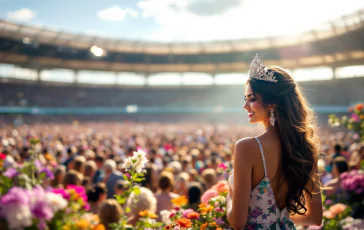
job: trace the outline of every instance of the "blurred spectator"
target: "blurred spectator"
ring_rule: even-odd
[[[115,161],[111,159],[107,159],[104,163],[104,168],[105,176],[103,180],[104,184],[105,183],[108,190],[108,194],[107,198],[113,198],[115,193],[115,191],[114,189],[117,181],[123,179],[122,174],[121,172],[117,171],[116,170],[116,165]]]
[[[173,209],[173,205],[170,199],[177,198],[179,195],[172,192],[174,188],[174,177],[172,173],[167,171],[163,171],[160,175],[158,186],[159,187],[159,191],[155,194],[155,196],[157,200],[157,211],[158,215],[162,210],[169,210]]]
[[[103,167],[104,161],[104,157],[101,155],[97,155],[95,159],[95,164],[96,162],[97,169],[93,178],[93,183],[101,182],[104,176],[103,173],[102,169]]]
[[[211,187],[217,183],[217,178],[216,171],[213,169],[205,169],[202,173],[202,177],[204,184],[205,190],[207,190],[211,188]]]
[[[105,184],[100,182],[94,185],[87,190],[87,199],[90,205],[90,211],[96,214],[99,213],[99,209],[102,203],[106,200],[107,196],[107,189]]]
[[[139,212],[146,210],[147,210],[153,213],[156,213],[157,205],[157,201],[152,192],[150,189],[144,187],[140,187],[140,193],[136,202],[136,197],[134,192],[132,192],[127,201],[127,207],[130,208],[129,219],[128,223],[134,226],[138,221],[140,217]]]
[[[326,183],[325,185],[326,187],[330,187],[333,189],[327,190],[327,194],[330,195],[334,194],[339,195],[343,195],[340,193],[342,193],[340,185],[341,183],[340,175],[345,172],[347,172],[349,168],[348,165],[347,160],[345,157],[341,156],[338,156],[333,160],[332,164],[333,162],[332,174],[334,178]]]
[[[105,229],[106,230],[111,230],[110,226],[108,226],[112,223],[115,223],[119,221],[123,214],[123,210],[120,205],[119,205],[115,199],[107,199],[102,203],[98,214],[100,219],[100,223],[104,225]]]
[[[83,175],[74,170],[70,169],[66,174],[63,182],[64,188],[67,188],[68,185],[81,185],[81,183],[83,179]]]
[[[59,188],[63,187],[63,183],[66,173],[66,167],[64,165],[60,165],[55,169],[54,174],[54,178],[51,182],[51,186],[55,188]]]
[[[197,211],[199,207],[198,206],[201,202],[201,197],[204,191],[201,184],[198,182],[193,182],[189,184],[188,191],[188,208],[190,208],[196,211]]]

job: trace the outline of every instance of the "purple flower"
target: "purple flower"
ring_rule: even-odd
[[[16,176],[20,173],[14,168],[10,168],[8,169],[4,172],[4,175],[9,178],[17,177]]]
[[[52,180],[54,179],[54,175],[52,171],[47,167],[45,167],[41,169],[40,173],[45,173],[46,177]]]
[[[330,205],[333,204],[333,201],[330,199],[326,200],[325,203],[326,205]]]
[[[0,201],[1,205],[14,204],[16,203],[24,205],[28,205],[29,203],[29,192],[26,190],[22,188],[18,187],[14,187],[10,189],[7,194],[3,195],[0,199]]]
[[[40,186],[35,186],[32,191],[32,195],[33,199],[31,205],[31,211],[34,217],[38,218],[39,219],[39,223],[38,228],[43,229],[44,229],[46,225],[46,221],[50,220],[54,217],[54,212],[50,203],[48,202],[47,202],[45,190]]]
[[[221,226],[225,224],[225,222],[221,219],[223,218],[214,218],[214,222],[215,221],[217,225]]]

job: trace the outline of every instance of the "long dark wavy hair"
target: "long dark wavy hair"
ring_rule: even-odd
[[[320,186],[315,174],[318,158],[318,148],[319,140],[314,131],[316,127],[316,120],[313,112],[303,95],[299,86],[293,79],[288,72],[278,67],[268,68],[268,71],[274,71],[274,75],[278,81],[276,83],[259,80],[253,78],[248,80],[247,84],[249,84],[254,94],[260,96],[260,103],[264,106],[273,105],[276,118],[276,125],[278,130],[282,148],[281,161],[279,173],[281,174],[281,179],[280,183],[287,182],[288,190],[286,201],[287,208],[291,214],[297,214],[302,215],[307,212],[306,204],[305,193],[312,197],[312,191],[315,185]],[[313,185],[307,188],[307,184]]]

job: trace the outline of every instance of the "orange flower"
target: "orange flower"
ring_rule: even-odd
[[[355,107],[355,108],[357,111],[361,111],[363,109],[364,105],[364,104],[357,104]]]
[[[96,225],[98,226],[95,226],[94,230],[105,230],[105,229],[104,225],[100,224]]]
[[[145,211],[140,211],[139,214],[141,217],[144,217],[148,215],[149,211],[147,210],[143,210]]]
[[[177,220],[176,223],[177,225],[183,228],[188,228],[192,227],[192,223],[191,220],[190,220],[186,218],[181,218]]]
[[[217,228],[215,229],[217,230],[221,230],[223,229],[219,227]]]
[[[360,120],[364,120],[364,115],[360,115]]]
[[[338,214],[342,213],[347,207],[346,205],[339,203],[332,205],[329,209],[329,211],[335,215],[336,216]]]
[[[186,216],[190,219],[198,219],[200,215],[198,215],[200,214],[196,212],[192,212],[190,213]]]
[[[228,181],[220,181],[215,185],[213,186],[213,190],[214,188],[218,193],[222,193],[230,191],[229,190],[229,186],[227,182]]]
[[[208,223],[204,223],[200,226],[200,230],[206,230],[208,226]]]
[[[206,206],[206,204],[205,203],[201,203],[200,205],[199,203],[199,208],[207,207]]]
[[[187,204],[188,200],[186,197],[187,196],[179,196],[179,197],[172,199],[171,202],[178,207],[180,207]]]

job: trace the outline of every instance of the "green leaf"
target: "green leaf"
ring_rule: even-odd
[[[127,176],[123,174],[122,177],[123,175],[124,180],[128,180],[128,177]]]
[[[135,194],[136,195],[138,196],[140,193],[140,188],[139,187],[135,187],[134,186],[133,191]]]
[[[37,145],[35,144],[40,143],[40,140],[36,139],[31,139],[30,142],[32,145]]]
[[[140,182],[146,179],[144,178],[137,178],[133,180],[136,182]]]
[[[130,208],[131,207],[126,207],[125,212],[128,213],[131,211]]]

